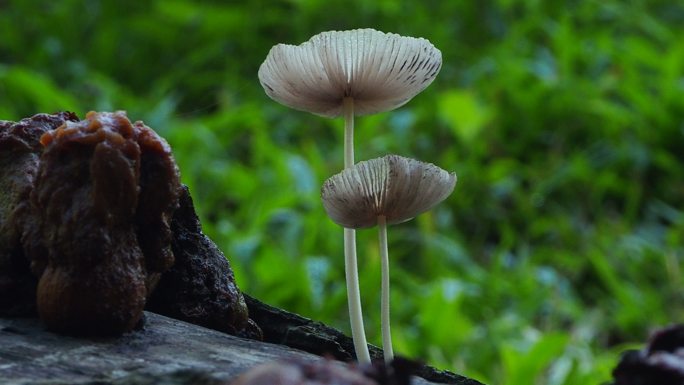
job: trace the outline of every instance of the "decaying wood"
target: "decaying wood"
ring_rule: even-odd
[[[245,298],[251,318],[262,328],[264,341],[280,344],[303,350],[317,355],[330,356],[343,361],[348,361],[356,359],[352,339],[338,330],[326,325],[266,304],[245,294]],[[477,381],[446,371],[436,369],[426,365],[421,365],[415,374],[427,380],[445,384],[466,385],[483,385]],[[372,359],[382,359],[382,350],[375,346],[369,345],[370,352]]]
[[[319,360],[323,358],[289,347],[240,338],[152,313],[146,312],[145,328],[116,338],[80,338],[60,336],[47,331],[37,318],[0,318],[0,383],[5,384],[53,384],[57,385],[76,384],[104,385],[139,384],[209,384],[213,385],[227,384],[235,377],[253,366],[267,362],[292,359]],[[431,383],[416,377],[413,382],[417,385],[425,385]],[[462,384],[476,384],[476,382],[462,382]]]

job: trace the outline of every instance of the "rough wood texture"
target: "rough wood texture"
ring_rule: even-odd
[[[352,339],[338,330],[324,324],[266,304],[246,294],[244,296],[252,319],[262,328],[264,341],[288,346],[323,356],[331,356],[339,360],[348,361],[356,359]],[[414,373],[424,379],[440,383],[458,385],[483,385],[477,381],[470,379],[448,371],[440,370],[422,364]],[[382,359],[382,350],[375,346],[369,345],[371,359]]]
[[[57,385],[76,384],[102,385],[115,384],[165,384],[210,385],[227,384],[235,377],[246,370],[261,363],[287,359],[321,360],[323,358],[288,347],[239,338],[219,332],[147,312],[145,328],[117,338],[77,338],[60,336],[46,331],[38,319],[14,319],[0,318],[0,384],[53,384]],[[412,383],[416,385],[425,385],[431,383],[416,377]],[[477,383],[463,382],[464,385]]]

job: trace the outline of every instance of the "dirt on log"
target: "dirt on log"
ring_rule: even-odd
[[[36,318],[0,318],[0,377],[2,384],[52,384],[56,385],[77,384],[103,385],[142,384],[213,384],[229,384],[236,376],[257,365],[268,362],[294,360],[317,361],[325,358],[284,346],[241,338],[152,313],[145,312],[146,321],[144,329],[131,332],[120,337],[104,338],[82,338],[62,336],[46,331],[43,324]],[[411,382],[416,385],[424,385],[432,383],[417,377]],[[459,384],[474,385],[478,382],[467,380]]]

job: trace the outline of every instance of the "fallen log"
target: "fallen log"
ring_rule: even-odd
[[[337,330],[324,324],[266,304],[250,296],[244,294],[251,318],[262,328],[264,341],[288,346],[323,356],[331,356],[338,360],[347,361],[356,359],[352,338]],[[461,385],[483,385],[476,381],[445,370],[441,370],[425,365],[419,365],[414,372],[418,376],[429,381],[433,381],[439,383]],[[380,360],[383,356],[382,349],[369,344],[371,359]]]
[[[83,338],[58,335],[45,330],[44,325],[36,318],[0,318],[0,383],[10,385],[65,384],[94,385],[151,384],[208,385],[229,384],[231,380],[247,370],[262,363],[287,360],[321,360],[325,358],[285,346],[245,339],[152,313],[146,311],[144,328],[116,337]],[[423,379],[415,377],[412,384],[419,385],[433,384]],[[466,379],[461,384],[474,385],[479,383]]]

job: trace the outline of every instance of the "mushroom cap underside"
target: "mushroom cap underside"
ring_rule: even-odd
[[[321,193],[324,208],[331,219],[336,223],[347,228],[364,228],[376,225],[379,216],[385,216],[387,225],[404,222],[430,209],[448,197],[454,189],[457,179],[456,174],[448,172],[435,165],[396,155],[388,155],[383,157],[360,162],[331,177],[324,183]]]
[[[396,34],[380,32],[372,29],[357,29],[348,31],[329,31],[315,35],[308,41],[299,45],[278,44],[272,48],[258,71],[260,82],[269,97],[289,107],[327,117],[336,117],[342,114],[343,99],[349,97],[354,99],[354,115],[367,115],[391,110],[400,107],[426,88],[435,78],[441,67],[442,61],[441,52],[426,39],[400,36]]]

